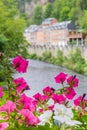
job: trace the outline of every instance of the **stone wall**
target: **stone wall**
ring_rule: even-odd
[[[64,46],[66,47],[60,46],[61,47],[57,46],[53,46],[39,45],[32,45],[34,46],[30,46],[28,49],[28,51],[30,54],[35,53],[39,56],[40,56],[44,53],[43,52],[47,51],[46,50],[51,52],[53,56],[56,56],[58,50],[59,50],[63,51],[63,55],[65,56],[69,56],[70,52],[73,51],[78,47],[80,49],[82,56],[85,60],[87,63],[87,46],[83,45],[77,46]]]

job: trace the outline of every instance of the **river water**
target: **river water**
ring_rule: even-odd
[[[30,96],[31,96],[37,92],[42,92],[42,89],[47,86],[53,87],[53,88],[57,89],[63,87],[60,85],[55,83],[54,77],[59,73],[62,72],[68,73],[69,77],[71,75],[76,75],[77,78],[79,78],[79,87],[76,88],[77,94],[77,96],[80,95],[84,94],[82,93],[87,93],[87,76],[85,76],[78,74],[77,73],[62,67],[50,64],[35,60],[29,60],[29,64],[27,72],[28,73],[20,74],[19,73],[15,74],[15,77],[24,77],[24,78],[27,82],[29,85],[31,89],[31,90],[26,91],[25,93]]]

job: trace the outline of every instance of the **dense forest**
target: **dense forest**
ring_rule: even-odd
[[[41,23],[43,19],[50,17],[54,17],[58,19],[58,21],[63,21],[70,20],[74,21],[77,25],[84,29],[85,32],[87,29],[87,21],[86,23],[87,15],[87,0],[76,0],[78,1],[74,0],[37,0],[37,2],[34,1],[36,0],[17,0],[20,5],[21,5],[19,9],[21,8],[22,9],[26,2],[29,4],[33,2],[35,2],[36,5],[33,9],[32,15],[31,16],[28,20],[28,24],[39,24]],[[41,2],[38,4],[36,4],[38,1],[43,1],[42,3],[47,1],[48,2],[44,4],[46,5],[42,4],[41,3]],[[24,10],[25,13],[27,11],[25,10]],[[23,13],[23,10],[21,10],[22,12]]]

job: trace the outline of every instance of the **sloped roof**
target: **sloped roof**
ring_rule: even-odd
[[[47,28],[51,29],[49,30],[54,30],[67,28],[73,30],[71,29],[76,29],[76,25],[71,21],[62,21],[64,22],[59,22],[54,25],[53,25]]]
[[[76,25],[71,21],[62,21],[64,22],[60,22],[53,24],[55,25],[51,25],[48,27],[43,28],[43,25],[30,25],[25,31],[25,33],[29,33],[39,31],[53,30],[58,30],[67,28],[68,30],[72,30],[76,29]],[[42,22],[46,23],[46,24],[51,22],[54,18],[48,18],[46,19]],[[46,21],[45,22],[45,20],[46,20]]]
[[[43,20],[42,23],[43,24],[50,24],[52,21],[53,20],[56,18],[47,18]]]
[[[37,30],[39,26],[37,25],[31,25],[25,30],[25,34],[26,33],[37,31]]]

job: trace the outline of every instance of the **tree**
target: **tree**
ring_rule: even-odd
[[[5,45],[6,45],[7,41],[6,37],[4,36],[5,35],[0,32],[0,53],[2,51],[3,53],[4,49]]]
[[[43,11],[42,6],[39,5],[35,7],[33,12],[33,16],[32,17],[33,23],[38,25],[41,24],[43,17]]]
[[[26,45],[25,44],[25,39],[23,35],[23,34],[26,24],[24,19],[20,17],[19,11],[17,9],[17,3],[15,3],[15,0],[11,1],[12,0],[1,0],[0,3],[0,51],[4,52],[5,53],[9,56],[13,56],[22,52],[23,52],[23,49],[24,51]]]
[[[70,9],[71,9],[73,4],[75,4],[72,2],[76,0],[70,0],[72,1],[66,0],[61,0],[63,1],[59,0],[55,0],[53,9],[54,9],[52,13],[52,16],[56,17],[58,20],[65,20],[69,19],[68,13],[69,15]],[[72,4],[71,5],[71,3],[72,3]]]
[[[61,21],[64,20],[70,19],[75,21],[76,20],[77,20],[81,12],[80,9],[81,11],[80,5],[81,7],[81,2],[82,0],[77,0],[79,1],[73,0],[61,0],[63,1],[59,0],[55,0],[53,9],[54,9],[52,12],[52,16],[57,18],[57,19]],[[86,0],[83,0],[84,1]]]
[[[87,10],[84,10],[83,14],[81,18],[79,18],[79,23],[82,28],[86,31],[87,31]]]
[[[60,14],[60,19],[61,21],[68,20],[69,16],[70,8],[66,6],[62,8]]]
[[[68,15],[69,17],[69,19],[73,20],[71,21],[76,21],[78,18],[78,11],[79,11],[78,7],[75,7],[71,8],[71,9]]]
[[[54,9],[52,13],[52,16],[58,19],[59,21],[60,15],[60,14],[63,2],[60,0],[55,0],[54,5],[53,9],[54,7]]]
[[[77,2],[76,0],[76,5],[79,6],[82,11],[85,10],[87,10],[87,0],[78,0]]]
[[[52,16],[51,15],[53,7],[51,3],[48,3],[46,6],[44,13],[44,18],[48,18]]]

